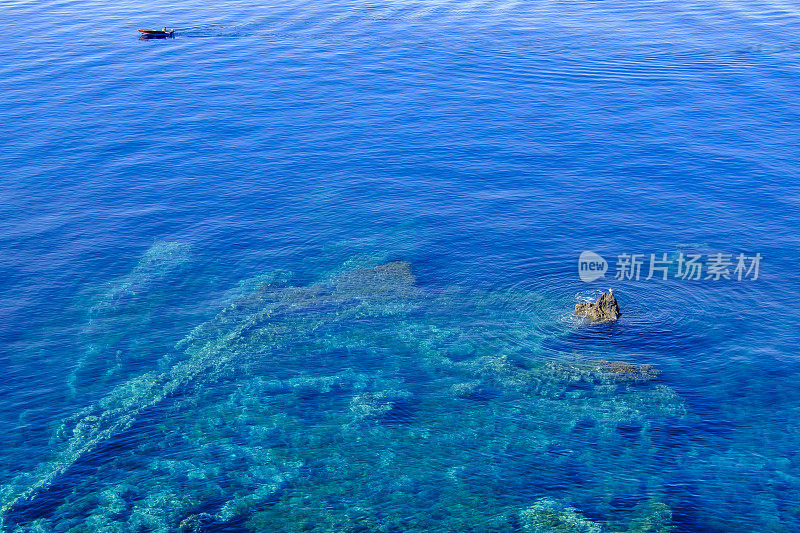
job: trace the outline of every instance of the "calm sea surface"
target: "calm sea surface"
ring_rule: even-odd
[[[0,0],[0,118],[0,531],[283,531],[711,532],[800,531],[800,275],[798,271],[800,232],[800,8],[786,1],[444,1],[132,2]],[[615,324],[589,325],[571,316],[574,305],[612,287],[624,314]],[[578,256],[586,249],[602,255],[610,265],[604,279],[585,284],[578,276]],[[640,279],[615,279],[623,254],[642,254]],[[175,27],[175,39],[138,40],[137,28]],[[698,254],[702,279],[681,279],[676,269]],[[761,258],[758,272],[736,271],[738,255]],[[714,259],[730,259],[724,279],[706,278]],[[648,277],[652,254],[671,263],[667,272]]]

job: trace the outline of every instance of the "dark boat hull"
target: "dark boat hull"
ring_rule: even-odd
[[[164,30],[138,30],[140,34],[140,39],[145,39],[172,38],[175,30],[162,31]]]

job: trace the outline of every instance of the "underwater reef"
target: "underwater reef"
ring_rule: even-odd
[[[155,241],[129,273],[116,280],[105,284],[88,295],[83,303],[85,307],[86,323],[76,339],[76,345],[80,347],[78,356],[68,375],[67,381],[70,397],[75,398],[92,392],[99,383],[111,383],[131,377],[147,362],[139,348],[152,337],[160,335],[159,320],[174,320],[178,318],[171,314],[176,308],[174,295],[176,288],[182,288],[193,259],[191,246],[185,243],[165,241]]]
[[[481,291],[455,287],[433,290],[418,284],[410,263],[395,261],[340,269],[304,285],[294,285],[291,274],[280,270],[241,282],[215,316],[196,327],[145,371],[133,376],[120,372],[104,350],[89,350],[76,367],[109,378],[93,384],[102,391],[54,427],[47,456],[0,488],[0,518],[5,531],[215,531],[463,531],[672,532],[669,496],[661,470],[679,460],[662,444],[664,431],[689,420],[685,402],[652,365],[544,349],[554,335],[568,335],[578,324],[562,321],[564,302],[545,294],[521,290]],[[177,247],[154,262],[147,257],[91,310],[91,338],[102,345],[99,317],[114,315],[125,298],[181,271],[186,253]],[[107,323],[109,338],[118,336],[113,319]]]

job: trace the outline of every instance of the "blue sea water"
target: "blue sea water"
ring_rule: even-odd
[[[798,232],[800,221],[800,8],[784,1],[482,1],[178,2],[8,1],[0,3],[5,34],[0,49],[0,365],[0,530],[14,531],[800,531],[800,398]],[[680,279],[674,270],[679,254],[763,256],[757,279]],[[613,287],[624,313],[615,324],[590,325],[572,316],[573,305]],[[578,276],[578,255],[585,250],[597,251],[611,264],[605,279],[585,284]],[[645,254],[641,279],[614,279],[621,254]],[[667,279],[645,279],[650,253],[675,261]],[[138,27],[175,27],[175,39],[138,40]]]

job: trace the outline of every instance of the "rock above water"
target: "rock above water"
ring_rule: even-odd
[[[585,317],[594,322],[607,322],[617,320],[621,314],[619,308],[617,301],[612,292],[610,290],[600,295],[601,296],[593,303],[580,303],[575,306],[574,315]]]

